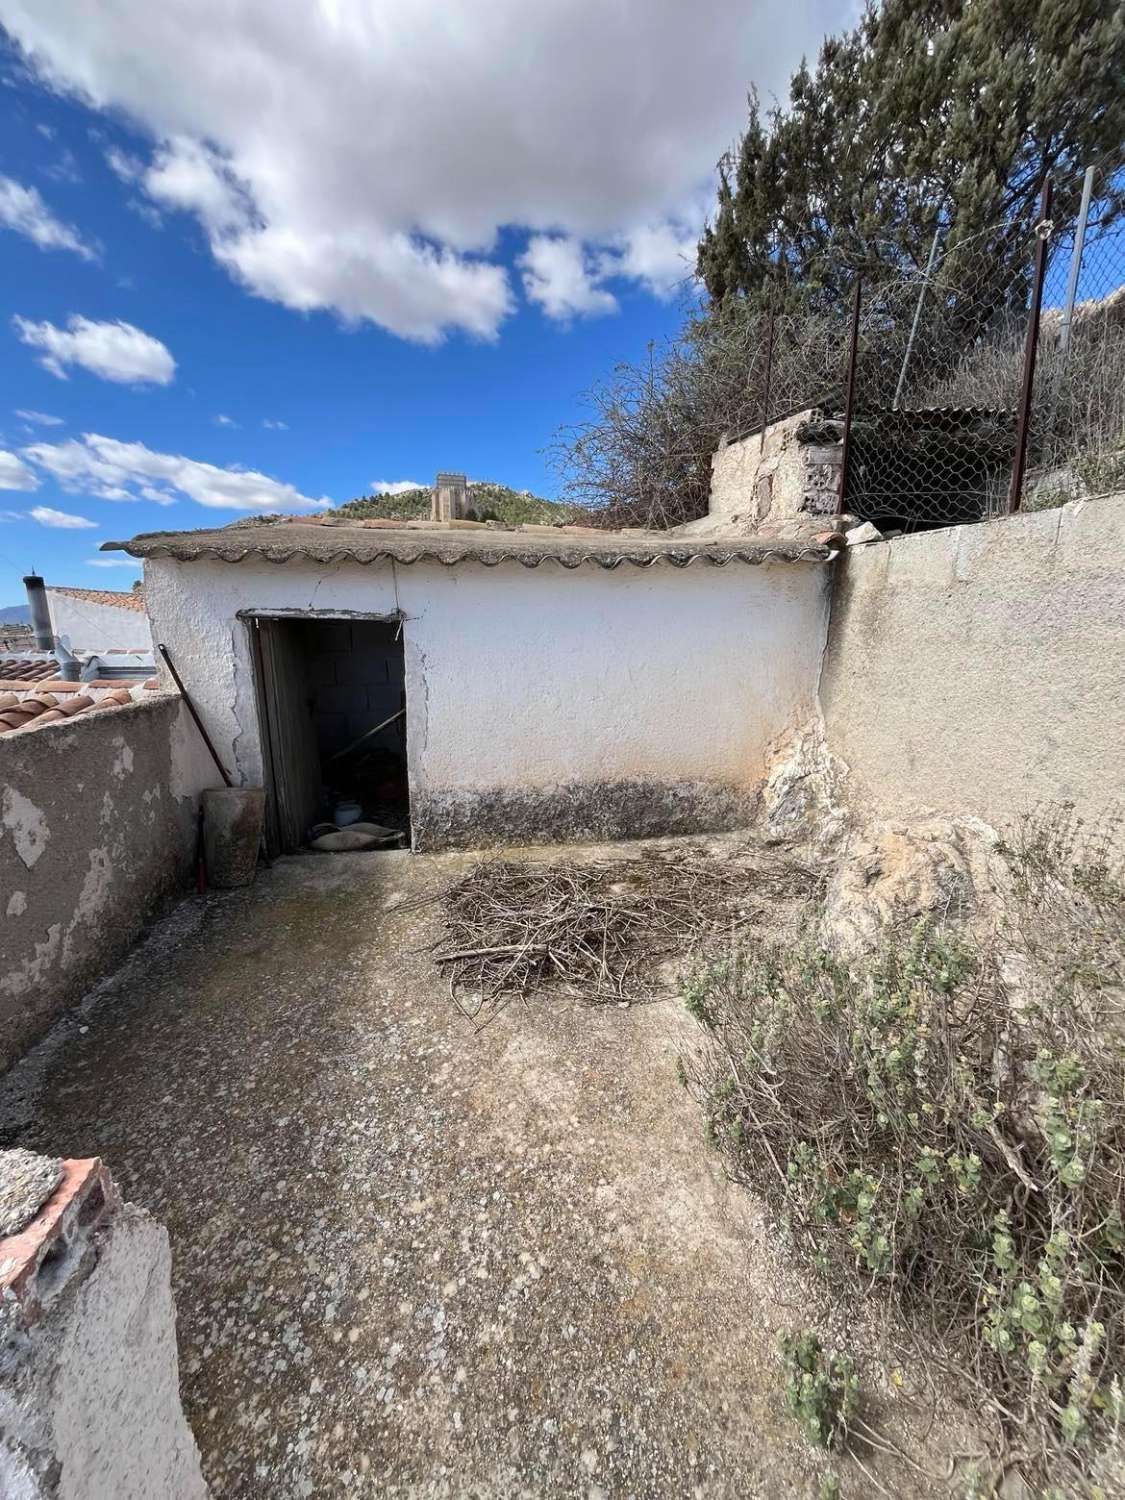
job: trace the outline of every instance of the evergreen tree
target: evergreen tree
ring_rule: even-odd
[[[887,0],[869,6],[855,30],[825,41],[814,73],[803,63],[791,81],[789,106],[763,112],[752,93],[747,127],[738,150],[720,164],[716,213],[699,243],[698,270],[716,314],[731,302],[829,310],[840,305],[858,270],[870,280],[924,267],[935,228],[941,228],[945,262],[971,239],[975,266],[986,265],[990,292],[974,287],[974,308],[1023,298],[1031,228],[1045,176],[1055,179],[1055,218],[1074,216],[1085,165],[1104,160],[1118,180],[1099,183],[1109,218],[1125,210],[1120,172],[1125,136],[1125,7],[1117,0]]]

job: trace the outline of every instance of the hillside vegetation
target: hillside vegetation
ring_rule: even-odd
[[[496,483],[471,481],[469,485],[470,504],[478,519],[499,521],[511,525],[527,523],[562,524],[586,520],[586,513],[580,505],[552,501]],[[396,495],[373,495],[357,498],[340,506],[335,513],[359,518],[414,519],[426,518],[430,515],[431,493],[430,487],[419,487]]]

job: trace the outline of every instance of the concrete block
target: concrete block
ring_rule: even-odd
[[[321,620],[316,623],[316,639],[318,650],[325,653],[350,652],[353,648],[352,623],[347,620]]]
[[[372,681],[386,680],[385,659],[380,656],[373,659],[369,652],[360,650],[340,655],[337,659],[336,681],[342,684],[365,686]]]
[[[317,684],[314,699],[314,712],[319,715],[325,713],[339,713],[348,714],[365,710],[367,706],[367,688],[363,683],[342,684],[332,683]]]
[[[333,653],[318,651],[308,659],[308,674],[311,684],[334,683],[337,679],[336,675],[338,656]]]
[[[314,718],[314,726],[322,753],[330,753],[343,747],[348,737],[348,717],[342,713],[315,713]]]
[[[367,701],[368,717],[371,722],[376,722],[398,711],[402,704],[402,694],[400,686],[396,684],[387,683],[369,686],[367,692]]]

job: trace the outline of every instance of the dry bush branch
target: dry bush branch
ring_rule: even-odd
[[[447,967],[451,993],[468,1016],[491,1018],[506,1001],[545,984],[562,983],[588,1004],[621,1002],[643,996],[652,964],[670,953],[685,954],[708,934],[744,932],[762,914],[763,902],[807,893],[815,877],[805,866],[782,860],[721,859],[700,849],[680,848],[673,852],[649,851],[637,858],[591,863],[484,862],[444,893],[444,934],[434,948],[435,962]]]
[[[1030,1483],[1087,1486],[1097,1475],[1121,1478],[1125,1320],[1125,878],[1121,819],[1111,818],[1091,832],[1066,807],[1026,820],[1005,847],[1013,878],[1012,907],[992,946],[971,952],[956,934],[917,928],[907,942],[891,935],[870,962],[847,965],[815,946],[737,945],[723,962],[702,967],[687,986],[686,1003],[711,1034],[706,1059],[695,1079],[706,1104],[711,1132],[736,1177],[761,1192],[791,1226],[796,1240],[842,1296],[866,1290],[894,1311],[965,1398],[995,1411]]]

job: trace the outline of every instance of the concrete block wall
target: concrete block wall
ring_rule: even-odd
[[[385,639],[385,632],[371,628],[369,622],[329,621],[317,623],[318,649],[308,659],[308,689],[313,708],[313,718],[321,748],[328,754],[340,750],[375,724],[397,712],[402,702],[403,648]],[[396,725],[367,741],[370,746],[400,747],[402,736]]]
[[[978,816],[1000,827],[1041,803],[1069,800],[1091,819],[1125,795],[1125,497],[1115,496],[979,524],[949,528],[850,549],[840,559],[820,694],[829,750],[846,764],[845,793],[869,815],[908,819],[928,813]]]

